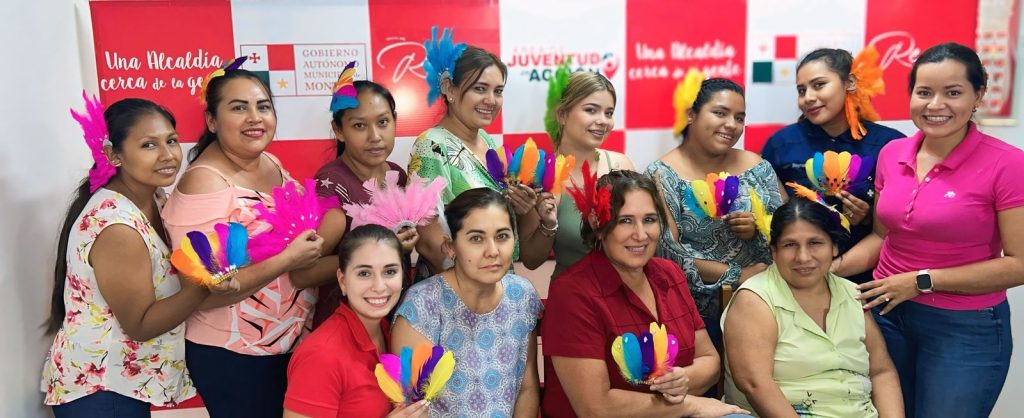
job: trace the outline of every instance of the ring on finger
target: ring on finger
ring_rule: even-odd
[[[886,297],[885,296],[884,301],[887,303],[891,301],[892,300],[888,297]]]

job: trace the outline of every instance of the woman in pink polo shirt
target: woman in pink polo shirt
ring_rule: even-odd
[[[873,281],[859,286],[866,309],[873,309],[900,377],[907,417],[987,417],[994,406],[1007,375],[1012,347],[1006,289],[1024,283],[1024,264],[1019,255],[1024,249],[1024,158],[1024,151],[979,131],[971,119],[986,91],[986,73],[975,51],[951,42],[927,49],[914,64],[910,76],[910,114],[920,131],[911,137],[890,142],[879,154],[876,181],[876,220],[873,233],[838,261],[833,268],[843,277],[876,266]]]

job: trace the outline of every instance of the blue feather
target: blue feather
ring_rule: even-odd
[[[535,171],[533,181],[533,187],[537,188],[541,187],[543,183],[543,179],[546,166],[545,163],[546,154],[543,149],[539,149],[538,152],[539,157]]]
[[[426,55],[423,66],[429,88],[427,99],[428,106],[433,104],[441,94],[441,74],[446,71],[450,74],[454,72],[456,62],[467,47],[466,43],[453,44],[452,40],[453,30],[445,27],[440,38],[437,37],[438,27],[434,26],[431,30],[431,40],[424,42]]]
[[[520,171],[525,144],[519,146],[514,153],[511,161],[509,161],[509,165],[507,175],[514,178],[518,177],[519,171]]]
[[[694,193],[691,188],[687,188],[684,192],[683,201],[684,206],[692,212],[694,213],[696,218],[701,219],[705,218],[708,216],[703,209],[699,203]]]
[[[247,250],[248,240],[248,234],[246,229],[242,224],[235,222],[228,223],[229,230],[228,241],[228,248],[222,249],[227,255],[228,263],[236,268],[239,268],[249,263],[249,258]]]
[[[400,355],[402,379],[400,383],[403,389],[403,392],[407,394],[407,398],[411,392],[413,388],[411,380],[412,362],[413,348],[406,346],[402,347]]]
[[[819,152],[814,154],[813,161],[813,171],[815,178],[820,185],[826,185],[827,183],[823,169],[824,157],[822,153]]]
[[[631,333],[625,333],[622,337],[624,359],[633,380],[640,380],[644,379],[643,370],[643,363],[640,343],[635,335]]]

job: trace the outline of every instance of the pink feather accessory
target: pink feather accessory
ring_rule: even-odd
[[[90,192],[94,192],[108,182],[116,173],[116,169],[109,161],[103,151],[104,146],[110,146],[108,127],[105,122],[103,106],[95,95],[91,100],[84,90],[83,97],[85,104],[85,113],[78,113],[74,109],[70,110],[73,118],[81,125],[85,142],[89,148],[95,164],[89,171]]]
[[[405,188],[398,185],[400,175],[399,171],[387,171],[385,176],[383,185],[379,185],[376,178],[372,178],[363,183],[363,187],[368,191],[371,197],[369,204],[347,204],[342,207],[352,219],[351,228],[369,224],[380,225],[397,232],[407,227],[424,226],[438,215],[438,202],[446,185],[445,179],[439,177],[429,182],[415,175],[411,175]]]
[[[288,182],[286,185],[272,189],[273,205],[269,208],[260,202],[252,207],[256,212],[256,219],[270,224],[270,229],[251,238],[248,246],[250,257],[253,263],[258,263],[280,253],[297,237],[306,230],[317,230],[325,213],[329,210],[338,206],[336,199],[330,198],[319,198],[315,191],[315,180],[307,179],[304,183],[304,189],[297,186],[296,182]]]

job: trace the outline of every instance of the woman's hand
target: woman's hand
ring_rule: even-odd
[[[313,230],[306,230],[299,234],[294,241],[289,244],[282,253],[289,262],[287,271],[295,270],[310,267],[321,257],[321,250],[324,240]]]
[[[715,399],[695,396],[691,397],[691,407],[685,416],[695,418],[715,418],[733,414],[743,414],[750,415],[750,412],[734,405],[727,404]]]
[[[655,379],[652,383],[651,390],[661,392],[666,400],[671,403],[676,404],[681,403],[685,398],[689,389],[689,379],[684,368],[678,367],[673,367],[669,372]]]
[[[552,226],[557,224],[557,205],[554,196],[548,192],[542,192],[537,196],[536,203],[534,208],[540,217],[541,225],[548,226]]]
[[[841,191],[837,196],[842,201],[843,207],[843,213],[848,219],[852,225],[857,225],[862,223],[868,215],[871,206],[865,201],[860,199],[847,191]]]
[[[863,310],[869,310],[884,303],[886,305],[879,313],[883,315],[895,308],[899,304],[915,297],[921,293],[917,288],[916,279],[917,272],[909,272],[893,275],[881,280],[876,280],[858,285],[858,289],[862,292],[858,297],[862,302],[875,298],[863,306]]]
[[[754,238],[757,232],[754,214],[751,212],[732,212],[723,216],[722,219],[729,227],[733,234],[739,238],[745,240],[750,240]]]
[[[407,406],[403,405],[397,405],[387,416],[387,418],[401,418],[424,417],[428,416],[430,402],[423,400],[417,402]]]
[[[396,234],[402,247],[404,253],[410,253],[415,247],[418,241],[419,237],[418,233],[416,228],[410,227],[405,227]]]
[[[538,198],[536,192],[526,185],[520,184],[516,184],[508,187],[508,195],[517,216],[522,216],[527,214],[537,203]]]

